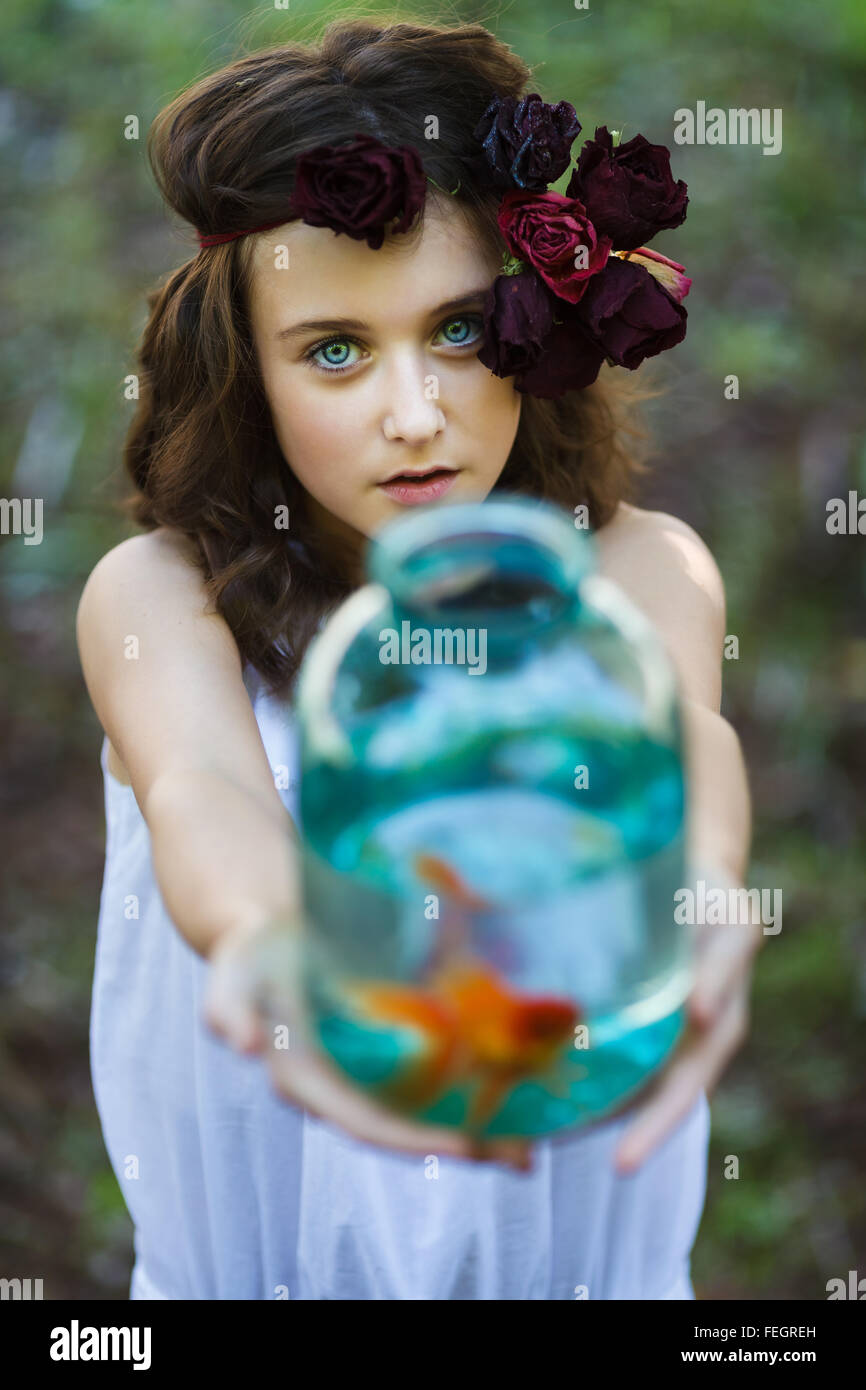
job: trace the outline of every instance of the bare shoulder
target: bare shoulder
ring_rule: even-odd
[[[122,541],[97,562],[86,582],[77,608],[76,633],[83,674],[94,709],[109,741],[109,766],[116,779],[132,784],[142,808],[156,777],[175,768],[196,767],[218,770],[270,800],[275,793],[243,677],[243,663],[232,631],[211,603],[191,540],[167,527]]]
[[[207,617],[210,608],[204,577],[196,562],[193,542],[173,528],[164,527],[126,539],[107,552],[94,566],[83,587],[76,614],[76,634],[86,678],[89,665],[97,679],[105,664],[100,660],[107,642],[116,645],[121,633],[132,638],[171,642],[170,630]],[[234,642],[224,623],[214,615],[213,631],[220,634],[227,651]]]
[[[601,565],[614,579],[618,573],[621,583],[632,574],[642,582],[655,580],[664,583],[672,572],[704,592],[709,600],[724,609],[724,585],[717,563],[706,543],[688,523],[668,513],[641,509],[621,502],[613,519],[596,533]]]
[[[108,634],[116,635],[116,625],[125,623],[132,634],[144,628],[152,630],[169,620],[176,626],[212,615],[214,633],[220,633],[227,651],[233,643],[227,628],[214,611],[207,592],[205,578],[197,561],[194,544],[189,538],[172,528],[163,527],[122,541],[101,557],[88,576],[79,600],[76,618],[76,630],[82,659],[86,649]]]
[[[193,544],[187,537],[172,528],[160,527],[153,531],[137,535],[121,542],[103,555],[93,568],[83,589],[81,599],[91,598],[95,590],[103,590],[110,596],[116,583],[121,585],[146,579],[149,587],[159,587],[162,583],[181,584],[186,588],[198,589],[204,597],[203,578],[196,564]],[[88,602],[83,603],[85,621],[90,606]]]
[[[615,582],[655,625],[674,660],[685,695],[718,710],[721,693],[721,661],[726,619],[725,589],[719,567],[707,544],[689,524],[668,513],[645,510],[621,502],[612,520],[596,532],[600,572]]]
[[[187,537],[172,528],[163,527],[125,539],[103,555],[90,572],[79,599],[76,616],[76,635],[83,674],[98,715],[103,719],[109,706],[105,688],[117,668],[108,653],[116,650],[120,642],[148,640],[150,624],[163,624],[170,613],[176,620],[184,612],[203,612],[207,603],[203,577],[195,562],[194,547]],[[130,786],[131,777],[110,737],[107,748],[109,769],[117,781]]]

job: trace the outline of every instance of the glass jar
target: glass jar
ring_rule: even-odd
[[[409,512],[378,530],[366,553],[369,580],[337,609],[310,644],[298,678],[301,858],[306,916],[303,986],[315,1037],[338,1067],[381,1102],[406,1115],[487,1136],[539,1136],[577,1127],[618,1108],[662,1065],[684,1027],[684,1003],[691,984],[691,939],[675,919],[675,892],[684,882],[684,785],[681,728],[673,670],[656,634],[619,589],[595,572],[596,541],[556,505],[512,495]]]

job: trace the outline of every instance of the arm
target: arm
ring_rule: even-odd
[[[724,586],[716,562],[703,541],[688,525],[669,515],[628,508],[599,534],[601,571],[618,584],[655,627],[675,667],[683,718],[689,809],[688,844],[691,861],[715,866],[741,883],[747,871],[751,830],[750,800],[746,771],[739,740],[732,726],[720,713],[722,660],[726,623]]]
[[[741,884],[749,863],[750,803],[744,762],[736,733],[720,714],[722,653],[725,631],[724,591],[718,568],[708,549],[692,529],[671,516],[627,508],[602,543],[602,570],[623,588],[655,626],[676,669],[683,719],[688,795],[688,851],[693,870]],[[650,1085],[614,1155],[618,1173],[632,1173],[693,1107],[701,1092],[709,1093],[748,1032],[750,978],[753,958],[763,939],[759,925],[704,926],[699,934],[694,986],[688,1002],[687,1027],[668,1063]]]
[[[699,702],[685,699],[682,706],[689,777],[689,853],[692,864],[707,864],[723,871],[739,884],[744,882],[748,866],[751,831],[751,811],[746,770],[739,739],[728,721]]]
[[[203,580],[182,537],[161,531],[123,541],[96,565],[83,590],[77,613],[77,636],[85,681],[98,718],[128,771],[136,798],[149,828],[155,876],[169,914],[185,940],[205,957],[223,933],[243,923],[252,927],[273,916],[288,914],[298,905],[296,830],[278,795],[242,676],[241,659],[230,631],[221,616],[208,612]]]
[[[99,720],[125,766],[149,829],[155,875],[169,914],[186,941],[209,962],[203,1016],[207,1025],[241,1050],[260,1052],[278,1094],[369,1143],[419,1154],[435,1153],[527,1165],[527,1144],[507,1139],[480,1141],[447,1127],[417,1123],[390,1112],[350,1084],[310,1043],[297,984],[301,919],[297,831],[279,799],[246,688],[237,646],[222,617],[208,613],[203,583],[183,540],[164,531],[129,539],[104,556],[88,579],[78,609],[78,643],[87,686]],[[276,1018],[289,1030],[290,1048],[278,1048],[267,1032]],[[127,658],[130,636],[138,639],[138,657]],[[264,995],[274,1007],[260,1013]]]

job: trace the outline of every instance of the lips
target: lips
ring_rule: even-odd
[[[389,484],[394,483],[412,483],[424,480],[428,481],[439,474],[452,473],[456,470],[444,466],[440,466],[422,471],[409,471],[392,475],[386,482]]]
[[[452,487],[457,476],[457,470],[440,468],[424,474],[406,475],[397,475],[379,487],[394,501],[407,505],[419,504],[436,500]]]

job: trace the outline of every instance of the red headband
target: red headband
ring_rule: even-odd
[[[258,232],[269,230],[283,224],[279,220],[256,227],[230,233],[207,235],[197,234],[200,248],[204,248],[229,242],[240,237]]]

